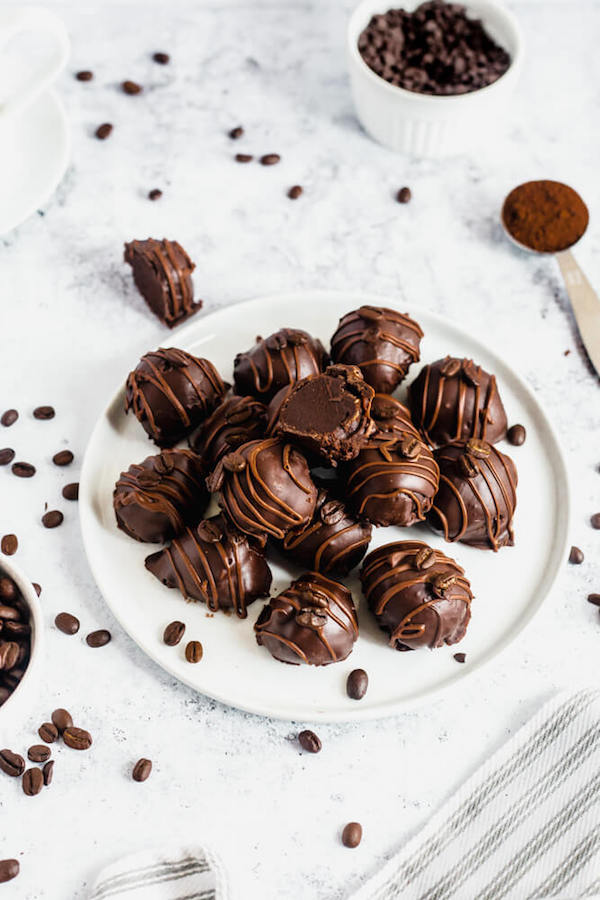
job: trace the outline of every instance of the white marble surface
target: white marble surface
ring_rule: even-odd
[[[600,4],[591,2],[513,3],[528,40],[528,62],[512,116],[501,139],[468,157],[435,163],[397,158],[362,135],[353,116],[342,53],[348,2],[227,2],[93,7],[58,3],[74,38],[72,65],[59,84],[73,125],[73,164],[53,201],[0,244],[0,408],[18,407],[22,417],[0,439],[38,467],[37,477],[25,482],[0,469],[0,533],[17,532],[21,542],[15,560],[40,584],[47,625],[47,655],[36,701],[20,727],[7,733],[0,714],[0,744],[22,751],[34,741],[36,728],[56,706],[65,705],[95,737],[93,752],[79,755],[59,746],[54,786],[35,799],[24,798],[17,782],[3,777],[0,786],[0,857],[18,856],[23,864],[20,879],[0,888],[1,898],[83,899],[98,869],[119,854],[166,841],[208,840],[224,858],[236,900],[255,897],[340,900],[366,877],[466,776],[556,689],[596,683],[600,619],[584,596],[600,589],[597,533],[589,527],[589,515],[600,507],[598,382],[583,358],[555,262],[518,253],[503,240],[496,220],[503,195],[516,183],[534,177],[558,177],[577,186],[592,206],[592,225],[577,254],[593,282],[600,283],[600,235],[594,214],[600,184],[597,161]],[[469,324],[522,369],[558,426],[573,472],[573,539],[587,554],[583,567],[565,567],[562,585],[529,630],[494,666],[474,675],[463,691],[403,717],[356,726],[319,727],[324,751],[314,758],[298,754],[295,723],[264,720],[217,705],[179,685],[146,659],[113,620],[95,587],[83,555],[75,506],[61,499],[60,486],[76,477],[91,427],[109,391],[141,352],[169,339],[166,332],[147,311],[121,261],[123,240],[150,235],[178,238],[196,261],[195,285],[207,312],[257,294],[306,287],[363,288],[394,297],[414,314],[427,307]],[[278,167],[237,166],[230,156],[242,151],[282,153]],[[354,852],[340,846],[339,829],[351,818],[364,823],[364,841]],[[66,639],[51,623],[63,608],[81,616],[82,634]],[[152,778],[141,786],[128,778],[132,763],[143,754],[156,761]],[[110,646],[93,652],[83,642],[86,631],[106,625],[114,634]],[[39,521],[45,503],[65,511],[65,525],[46,532]],[[77,459],[69,471],[53,468],[50,456],[62,446],[72,447]],[[147,88],[141,97],[125,97],[114,86],[125,77],[140,81]],[[56,419],[36,423],[30,411],[42,402],[56,405]],[[116,124],[112,138],[102,144],[90,136],[103,120]],[[393,192],[409,183],[415,200],[404,208],[393,202]],[[158,48],[172,54],[173,65],[162,68],[148,60]],[[71,71],[90,67],[97,76],[90,85],[77,83]],[[233,145],[224,132],[241,122],[248,138]],[[284,192],[294,182],[305,185],[304,198],[290,203]],[[153,186],[164,189],[164,199],[152,205],[144,196]],[[293,324],[293,313],[282,310],[282,323]]]

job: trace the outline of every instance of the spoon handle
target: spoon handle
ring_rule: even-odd
[[[600,299],[590,284],[569,249],[556,254],[561,271],[578,326],[581,338],[596,372],[600,375]]]

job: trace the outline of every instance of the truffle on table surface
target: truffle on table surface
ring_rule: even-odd
[[[298,329],[284,328],[264,339],[258,337],[254,346],[248,351],[237,355],[234,362],[234,392],[240,395],[252,395],[267,403],[282,388],[308,376],[320,373],[328,363],[328,357],[322,344],[305,331]]]
[[[366,381],[376,392],[391,393],[405,377],[411,364],[419,360],[420,339],[424,336],[420,326],[407,315],[388,308],[365,305],[345,315],[340,321],[331,341],[331,357],[334,362],[359,366]]]
[[[201,308],[202,301],[194,302],[194,294],[191,276],[195,266],[188,255],[178,242],[165,239],[159,240],[149,238],[145,240],[135,240],[125,244],[124,260],[132,266],[134,282],[150,308],[161,321],[171,328],[188,318]]]
[[[191,450],[165,450],[159,454],[147,457],[141,464],[133,464],[117,481],[113,495],[113,501],[118,527],[131,537],[142,542],[160,543],[171,539],[181,532],[189,522],[198,522],[208,505],[209,495],[205,485],[205,472],[199,457]]]
[[[125,411],[132,410],[152,440],[161,447],[170,447],[202,423],[220,401],[227,388],[211,361],[196,357],[178,348],[159,349],[144,355],[136,367],[127,377]]]
[[[375,550],[366,557],[361,570],[363,590],[369,606],[379,625],[389,636],[389,646],[398,650],[408,650],[424,647],[434,648],[457,643],[464,637],[471,615],[470,606],[473,595],[463,569],[451,558],[419,541],[403,541],[388,544]]]
[[[299,444],[307,452],[323,458],[335,466],[338,462],[353,459],[376,427],[369,414],[374,391],[364,380],[360,370],[354,366],[336,365],[327,367],[324,373],[307,377],[293,385],[280,410],[276,433]]]
[[[291,583],[290,587],[274,598],[264,607],[255,625],[257,643],[265,647],[276,660],[291,664],[304,664],[320,666],[342,661],[349,655],[358,636],[358,624],[355,606],[350,591],[342,584],[315,572],[307,572]]]
[[[269,595],[272,578],[271,572],[261,548],[227,521],[221,514],[187,529],[167,547],[146,557],[145,567],[168,588],[177,588],[186,599],[205,603],[211,611],[234,609],[239,618],[247,617],[247,606],[255,600]]]
[[[434,446],[471,438],[479,438],[494,443],[505,437],[507,428],[507,418],[498,390],[495,376],[491,375],[469,359],[459,359],[448,356],[424,367],[409,388],[410,406],[414,424]]]
[[[217,463],[225,454],[254,439],[263,437],[265,433],[267,411],[264,404],[252,397],[241,397],[231,394],[221,402],[197,432],[190,439],[190,446],[202,458],[207,470],[211,471]]]
[[[502,547],[514,545],[513,516],[517,503],[516,488],[518,481],[517,471],[512,459],[487,442],[475,439],[446,445],[436,450],[435,457],[440,469],[440,487],[428,516],[428,525],[448,541],[459,541],[483,549],[497,550]]]

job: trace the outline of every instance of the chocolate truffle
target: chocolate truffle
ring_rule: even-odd
[[[279,421],[280,412],[284,402],[292,391],[294,384],[288,384],[279,390],[270,401],[267,407],[267,422],[265,434],[272,437],[276,432]]]
[[[212,363],[205,359],[197,358],[182,350],[174,348],[161,349],[145,354],[127,378],[125,412],[132,410],[152,440],[161,447],[170,447],[199,425],[211,413],[226,391],[226,387]]]
[[[205,473],[200,458],[190,450],[166,450],[159,454],[147,457],[141,464],[132,464],[127,471],[122,473],[114,490],[113,501],[118,527],[131,537],[139,541],[157,543],[169,540],[182,532],[186,524],[199,521],[210,499],[205,484]]]
[[[514,539],[512,521],[516,505],[517,471],[512,459],[487,442],[475,439],[464,442],[458,442],[439,448],[434,454],[440,468],[440,487],[428,516],[428,523],[434,531],[440,534],[448,541],[458,541],[484,549],[497,551],[500,547],[513,545]]]
[[[370,553],[365,560],[361,572],[363,591],[369,606],[379,625],[389,636],[389,645],[398,650],[408,650],[423,647],[435,648],[457,643],[464,637],[470,618],[470,606],[472,595],[469,582],[464,576],[464,570],[453,560],[420,541],[404,541],[385,545]]]
[[[390,439],[398,437],[403,438],[408,431],[422,441],[422,437],[414,425],[408,408],[395,398],[388,394],[376,393],[373,399],[371,407],[371,417],[376,424],[378,433]]]
[[[365,380],[376,392],[391,393],[406,376],[410,365],[420,359],[419,348],[423,333],[419,325],[407,315],[391,309],[366,305],[342,317],[331,341],[331,357],[334,362],[358,366],[363,373]]]
[[[282,540],[292,528],[306,525],[313,516],[317,497],[317,490],[311,478],[309,468],[305,458],[296,448],[276,437],[253,441],[241,446],[238,450],[224,456],[207,481],[210,491],[220,491],[220,504],[233,523],[244,532],[262,537],[266,535]]]
[[[227,521],[221,514],[187,529],[167,547],[146,557],[145,567],[168,588],[177,588],[186,599],[205,603],[211,611],[233,609],[240,618],[247,617],[247,606],[257,598],[268,596],[272,578],[270,570],[261,548]]]
[[[235,393],[242,395],[252,395],[265,402],[269,401],[281,388],[311,375],[320,373],[328,363],[327,355],[320,341],[314,338],[306,332],[298,329],[284,328],[264,339],[258,338],[253,348],[247,352],[238,354],[234,362],[234,375]]]
[[[409,389],[410,405],[413,421],[432,445],[437,446],[457,440],[480,438],[494,443],[505,437],[507,426],[506,413],[497,389],[496,378],[469,359],[459,359],[448,356],[423,368]]]
[[[354,366],[337,365],[328,367],[324,373],[308,377],[295,384],[281,406],[276,433],[297,443],[305,450],[323,458],[335,466],[338,462],[353,459],[376,427],[369,414],[374,391],[365,381],[359,369]]]
[[[347,512],[342,501],[331,497],[325,490],[319,490],[314,516],[306,528],[292,529],[285,537],[282,548],[296,563],[318,572],[346,575],[362,560],[371,539],[372,528],[369,524],[361,522]]]
[[[303,663],[317,666],[326,665],[344,660],[350,653],[358,636],[358,625],[356,611],[350,591],[343,585],[315,572],[307,572],[291,583],[290,587],[274,598],[264,607],[255,625],[256,638],[259,645],[264,645],[274,658],[282,662],[297,665]]]
[[[231,394],[216,408],[197,433],[190,438],[190,447],[201,456],[207,471],[211,471],[219,460],[227,453],[254,439],[263,437],[265,433],[267,411],[265,405],[251,397],[239,397]]]
[[[150,238],[142,241],[135,240],[125,244],[124,260],[132,266],[134,282],[150,308],[161,321],[171,328],[194,314],[202,305],[202,301],[194,302],[193,285],[191,277],[195,265],[178,242],[165,239],[161,241]]]

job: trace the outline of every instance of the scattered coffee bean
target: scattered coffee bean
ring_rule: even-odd
[[[507,432],[507,438],[510,444],[516,446],[522,445],[526,439],[526,430],[524,426],[520,424],[517,424],[510,427]]]
[[[458,652],[453,655],[453,657],[457,663],[465,663],[466,659],[466,654],[463,652]]]
[[[299,198],[303,192],[303,188],[299,185],[294,185],[288,190],[287,195],[289,198],[294,200]]]
[[[95,132],[95,136],[100,140],[104,140],[108,138],[111,134],[113,130],[113,125],[109,123],[104,123],[97,128]]]
[[[35,468],[32,464],[25,462],[20,461],[13,463],[11,470],[13,474],[18,477],[25,478],[29,478],[34,476],[36,472]]]
[[[362,837],[362,826],[357,822],[349,822],[344,828],[342,834],[342,841],[343,845],[349,848],[356,848],[360,844]]]
[[[57,726],[51,722],[46,722],[41,725],[38,730],[39,737],[45,742],[50,744],[55,742],[58,738],[59,734]]]
[[[61,525],[64,519],[63,513],[57,510],[53,510],[47,512],[43,515],[41,520],[44,527],[51,529],[55,528]]]
[[[53,407],[49,405],[41,406],[35,408],[33,412],[34,419],[42,420],[48,420],[53,419],[55,415],[55,411]]]
[[[153,54],[152,59],[157,63],[161,65],[166,65],[170,62],[170,58],[169,54],[162,52],[157,52]]]
[[[247,163],[253,160],[253,155],[247,154],[239,153],[235,155],[235,161],[242,163]]]
[[[589,602],[597,606],[600,606],[600,594],[596,593],[590,593],[587,598],[588,602]]]
[[[229,132],[229,136],[231,139],[236,140],[242,137],[244,133],[243,127],[239,126],[234,128]]]
[[[140,783],[146,781],[150,775],[152,770],[152,761],[148,759],[142,758],[137,761],[137,762],[133,768],[132,775],[133,780]]]
[[[279,154],[274,153],[270,153],[264,155],[260,157],[260,163],[264,166],[270,166],[279,163],[281,158]]]
[[[70,501],[78,501],[79,483],[75,482],[76,483],[70,483],[64,486],[62,490],[62,497]]]
[[[593,515],[592,514],[590,521],[592,528],[596,529],[600,529],[600,512]]]
[[[43,767],[42,772],[44,785],[48,786],[51,784],[53,777],[54,760],[48,760]]]
[[[18,594],[18,590],[13,580],[7,576],[2,576],[0,579],[0,601],[11,601],[15,600]],[[2,617],[0,613],[0,618]]]
[[[122,91],[129,95],[136,95],[142,92],[143,88],[138,84],[130,80],[125,80],[121,85]]]
[[[104,629],[100,629],[90,633],[86,637],[86,643],[93,648],[99,648],[104,646],[110,642],[112,637],[110,631]]]
[[[44,785],[42,769],[36,768],[29,768],[23,773],[22,786],[23,792],[28,796],[34,796],[40,793]]]
[[[54,710],[51,716],[52,722],[56,727],[60,735],[68,728],[73,727],[73,721],[71,715],[66,709],[60,708]]]
[[[409,187],[404,186],[397,192],[396,199],[398,203],[405,204],[409,203],[412,198],[412,193]]]
[[[49,747],[42,745],[34,745],[29,748],[27,754],[29,760],[36,763],[41,763],[45,762],[50,758],[51,752]]]
[[[14,459],[15,455],[15,451],[11,448],[4,448],[0,450],[0,466],[7,465]]]
[[[53,463],[57,466],[61,467],[66,466],[72,463],[74,458],[73,453],[69,450],[63,450],[56,453],[53,457]]]
[[[0,750],[0,769],[9,776],[18,777],[22,775],[25,769],[25,762],[22,756],[8,749]]]
[[[346,687],[348,697],[355,700],[360,700],[365,696],[368,686],[368,676],[365,670],[361,669],[355,669],[348,675]]]
[[[193,640],[188,643],[185,649],[185,654],[186,660],[190,663],[198,663],[202,659],[203,653],[203,648],[201,642]]]
[[[165,627],[163,637],[164,643],[169,646],[175,646],[179,644],[185,632],[185,624],[179,621],[174,621]]]
[[[55,625],[59,631],[67,635],[74,635],[79,631],[80,625],[79,619],[73,615],[67,612],[60,612],[55,618]]]
[[[68,726],[63,733],[63,739],[65,744],[72,749],[79,750],[87,750],[91,747],[93,742],[90,733],[83,729],[72,726]]]
[[[18,548],[18,540],[16,535],[12,534],[8,534],[3,536],[0,542],[0,548],[3,554],[6,555],[11,556],[15,554]]]
[[[5,411],[0,418],[0,422],[3,426],[8,427],[12,426],[17,420],[19,416],[18,411],[14,409],[10,409]]]
[[[41,595],[42,590],[41,585],[40,585],[37,583],[32,583],[38,597]]]
[[[152,201],[156,201],[160,199],[161,198],[163,194],[162,190],[158,189],[152,189],[148,194],[148,198]]]
[[[75,76],[78,81],[85,82],[90,82],[93,78],[93,72],[88,70],[83,70],[78,72],[77,72]]]
[[[304,730],[298,734],[298,739],[301,746],[306,752],[313,753],[318,753],[322,748],[322,743],[319,737],[311,730]]]
[[[20,865],[17,859],[5,859],[0,861],[0,883],[5,883],[17,877],[20,871]]]
[[[583,552],[580,548],[576,546],[572,546],[570,552],[569,559],[569,563],[574,564],[581,564],[584,560],[584,556]]]

